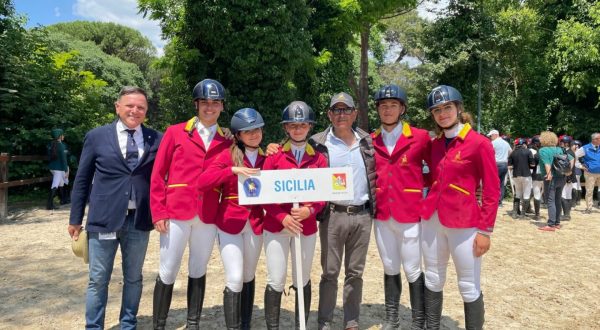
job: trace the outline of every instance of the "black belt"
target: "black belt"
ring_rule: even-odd
[[[128,217],[129,215],[133,215],[135,213],[136,209],[128,209],[127,212]]]
[[[361,205],[337,205],[339,204],[330,203],[330,207],[332,211],[339,212],[343,212],[349,214],[356,214],[361,212],[370,208],[370,204],[371,203],[367,202]]]

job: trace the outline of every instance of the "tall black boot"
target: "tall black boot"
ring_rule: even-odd
[[[382,330],[398,329],[400,324],[399,315],[399,302],[402,289],[401,282],[401,274],[394,275],[390,275],[384,274],[384,286],[385,306],[385,310],[386,314]]]
[[[166,322],[171,303],[174,284],[167,285],[162,282],[159,276],[157,276],[154,290],[153,295],[153,329],[158,330],[165,330]]]
[[[48,210],[52,210],[57,209],[54,204],[54,198],[57,194],[57,188],[51,188],[48,198],[46,208]]]
[[[206,276],[202,276],[201,278],[192,278],[188,277],[187,302],[188,311],[187,320],[187,329],[199,330],[199,325],[203,304],[205,292],[206,280]]]
[[[303,289],[304,298],[305,326],[308,322],[308,321],[310,310],[311,298],[312,294],[311,289],[311,283],[310,279]],[[299,314],[299,306],[297,288],[293,288],[296,290],[295,301],[295,328],[296,330],[300,329]]]
[[[424,329],[426,319],[425,314],[424,291],[424,274],[422,273],[415,282],[411,283],[409,281],[409,286],[410,300],[412,312],[412,319],[411,330]]]
[[[581,202],[582,194],[582,190],[576,190],[576,205],[579,206]]]
[[[577,189],[573,188],[572,191],[571,207],[573,208],[574,207],[578,204],[578,200]]]
[[[528,209],[530,206],[530,200],[528,199],[522,199],[521,202],[522,207],[521,212],[522,217],[525,217],[527,212],[532,213]]]
[[[440,324],[443,305],[443,291],[437,292],[432,291],[425,287],[424,292],[425,310],[427,326],[427,330],[436,330],[440,328]]]
[[[514,198],[513,203],[512,217],[516,219],[518,219],[519,218],[521,214],[520,207],[520,199],[518,198]]]
[[[531,198],[524,200],[524,202],[522,202],[522,211],[523,215],[530,214],[534,213],[533,212],[533,210],[531,206]]]
[[[241,326],[242,330],[247,330],[251,328],[251,323],[253,308],[255,292],[255,280],[253,279],[252,281],[244,283],[241,296]]]
[[[482,330],[485,319],[484,315],[485,313],[483,297],[483,294],[480,294],[479,298],[473,302],[469,303],[464,303],[465,323],[465,330]]]
[[[571,219],[570,213],[571,207],[571,201],[572,200],[568,199],[561,198],[561,202],[563,210],[564,216],[562,219],[567,221]]]
[[[227,330],[239,330],[241,327],[241,320],[240,316],[241,312],[241,292],[235,292],[226,287],[223,293],[223,306],[224,310],[225,322]]]
[[[58,187],[58,194],[60,201],[60,205],[65,205],[70,203],[70,195],[68,186]]]
[[[281,298],[282,292],[278,292],[269,285],[267,285],[265,289],[264,302],[265,313],[265,317],[266,325],[268,330],[278,330],[279,328],[280,307],[281,303]]]
[[[541,200],[535,199],[534,200],[534,213],[535,211],[534,218],[536,220],[538,220],[540,216],[540,212]]]

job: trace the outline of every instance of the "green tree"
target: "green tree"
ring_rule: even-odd
[[[91,41],[100,47],[104,53],[115,56],[124,61],[136,64],[142,72],[146,72],[156,55],[156,51],[149,39],[144,36],[138,31],[129,27],[113,23],[101,22],[79,21],[73,21],[75,22],[59,23],[45,27],[49,32],[59,32],[70,35],[75,39],[83,41]]]
[[[281,110],[298,95],[295,78],[298,71],[312,66],[310,36],[307,31],[309,10],[303,1],[296,0],[283,3],[279,1],[189,1],[176,9],[174,17],[171,10],[164,10],[172,2],[160,0],[143,0],[139,2],[141,10],[160,22],[166,35],[172,37],[171,46],[167,49],[165,62],[171,64],[175,74],[168,79],[172,87],[180,87],[184,80],[187,84],[187,95],[191,94],[191,89],[196,82],[208,77],[220,80],[228,90],[227,105],[230,113],[241,107],[253,107],[262,113],[267,123],[267,132],[274,133],[273,139],[282,135],[279,123]],[[191,99],[187,96],[187,101],[183,107],[189,110],[187,118],[195,113],[191,108]],[[229,116],[222,116],[222,123],[227,125]],[[172,18],[179,21],[171,22]]]

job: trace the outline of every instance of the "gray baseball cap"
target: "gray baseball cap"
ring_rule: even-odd
[[[353,107],[355,107],[353,99],[350,95],[344,92],[342,92],[335,94],[331,99],[330,106],[328,107],[332,108],[335,104],[339,103],[343,103],[349,107],[355,108]]]

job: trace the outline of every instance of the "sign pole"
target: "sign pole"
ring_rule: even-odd
[[[294,237],[295,251],[296,277],[296,281],[297,285],[296,289],[296,293],[298,297],[298,316],[300,328],[302,330],[306,330],[305,323],[304,296],[303,288],[302,261],[302,254],[300,237],[303,234],[299,233]],[[293,202],[293,208],[299,208],[299,202]]]

